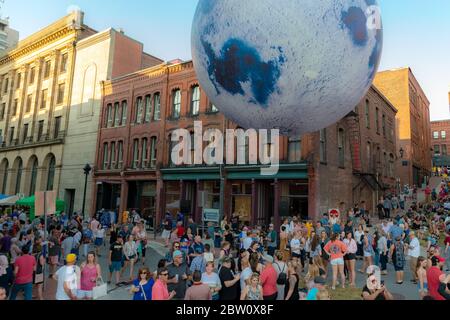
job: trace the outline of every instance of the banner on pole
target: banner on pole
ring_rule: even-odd
[[[47,215],[54,215],[56,212],[56,191],[47,191],[45,192],[36,192],[35,195],[35,215],[36,217],[45,215],[43,214],[45,210]]]

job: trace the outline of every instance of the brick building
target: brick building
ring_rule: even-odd
[[[431,123],[431,141],[433,152],[433,166],[450,166],[450,158],[449,154],[450,148],[450,118],[445,120],[433,121]],[[450,103],[450,92],[449,94],[449,105]]]
[[[402,156],[401,161],[397,162],[397,174],[400,179],[402,184],[416,185],[421,186],[430,175],[432,163],[431,154],[432,149],[430,136],[431,137],[429,102],[425,94],[410,68],[402,68],[377,73],[374,84],[377,88],[398,110],[396,119],[397,137],[397,154]]]
[[[305,135],[300,139],[280,138],[279,158],[280,162],[279,172],[274,176],[264,176],[260,174],[261,165],[188,165],[176,166],[171,161],[170,154],[172,150],[171,135],[174,129],[185,128],[190,132],[194,132],[194,121],[202,121],[203,129],[216,128],[224,132],[226,128],[237,129],[236,125],[225,118],[209,100],[198,85],[192,62],[175,61],[139,71],[104,83],[103,105],[98,137],[94,175],[93,210],[102,208],[124,210],[135,208],[160,218],[166,210],[175,211],[181,208],[200,220],[202,208],[222,209],[226,216],[238,211],[242,220],[263,224],[273,220],[279,222],[281,216],[297,214],[306,217],[315,218],[329,208],[336,207],[342,202],[349,207],[364,199],[367,209],[373,209],[378,192],[394,187],[395,135],[395,109],[378,90],[372,87],[366,97],[347,118],[319,133]],[[248,142],[242,146],[248,153]]]

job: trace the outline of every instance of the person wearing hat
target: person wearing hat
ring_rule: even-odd
[[[446,292],[446,284],[442,285],[445,281],[447,276],[443,273],[442,269],[445,262],[444,258],[440,256],[433,256],[431,259],[432,266],[427,270],[427,274],[428,290],[430,296],[437,300],[448,300],[450,295]]]
[[[77,300],[77,292],[79,288],[79,284],[80,274],[81,274],[80,269],[76,264],[77,256],[74,254],[68,254],[66,257],[66,265],[60,268],[53,276],[53,277],[57,282],[56,300]]]
[[[184,299],[186,292],[187,286],[187,282],[190,278],[191,272],[187,264],[183,260],[183,254],[180,250],[176,250],[173,254],[173,262],[168,265],[167,269],[169,273],[167,284],[168,284],[168,290],[177,292],[173,298],[179,300]]]
[[[272,300],[276,300],[278,295],[277,282],[278,274],[273,266],[274,258],[269,254],[263,256],[264,268],[261,274],[260,279],[261,284],[263,288],[263,299],[271,301]]]
[[[222,290],[219,292],[220,300],[237,300],[239,297],[239,288],[240,274],[236,274],[232,268],[232,258],[227,256],[222,259],[222,266],[220,269],[219,276],[221,283]]]
[[[306,300],[317,300],[317,294],[320,292],[318,291],[324,290],[326,289],[325,284],[326,286],[326,281],[323,277],[319,276],[316,276],[314,279],[314,284],[312,288],[309,291],[306,297]]]

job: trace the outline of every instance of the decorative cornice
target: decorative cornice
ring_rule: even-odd
[[[63,28],[26,46],[15,49],[8,53],[4,56],[0,58],[0,66],[7,64],[17,59],[38,49],[54,42],[69,35],[73,35],[73,40],[77,39],[76,38],[77,31],[70,27],[67,26]]]

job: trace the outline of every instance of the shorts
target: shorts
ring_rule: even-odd
[[[115,272],[120,272],[122,268],[122,261],[112,261],[111,266],[110,264],[109,269],[111,273],[117,271]]]
[[[97,246],[101,246],[103,243],[103,238],[95,238],[94,245]]]
[[[170,237],[171,231],[169,230],[164,229],[162,233],[162,238],[164,239],[168,239]]]
[[[294,253],[291,254],[293,258],[301,258],[301,254],[297,253],[292,252]]]
[[[128,261],[129,261],[136,258],[136,255],[132,255],[130,256]],[[127,261],[127,259],[125,255],[123,257],[123,261]]]
[[[394,268],[396,272],[404,271],[404,266],[397,266],[394,262]]]
[[[57,256],[50,256],[49,258],[51,266],[52,265],[57,265],[59,261],[59,257]]]
[[[373,255],[373,253],[371,252],[364,251],[364,257],[372,257]]]
[[[331,261],[331,265],[344,265],[344,259],[342,258],[338,258],[336,259],[332,259]]]
[[[91,299],[93,298],[93,293],[92,289],[91,291],[82,290],[78,290],[77,293],[77,297],[78,299],[82,299],[86,298]]]
[[[350,253],[344,256],[344,260],[348,261],[353,260],[357,259],[356,258],[355,254],[354,253]]]

